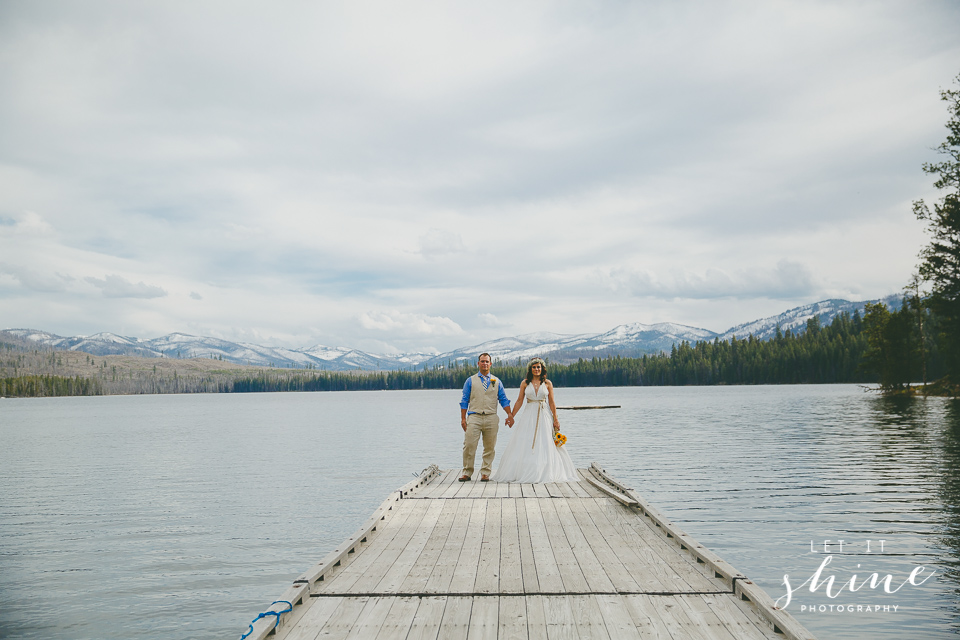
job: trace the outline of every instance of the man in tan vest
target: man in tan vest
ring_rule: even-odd
[[[503,407],[507,414],[505,424],[511,427],[514,422],[509,402],[504,391],[502,381],[490,375],[491,357],[487,352],[478,357],[478,373],[467,379],[464,386],[461,404],[461,427],[465,433],[463,448],[463,470],[459,481],[463,482],[471,480],[474,470],[476,451],[481,435],[483,440],[483,449],[481,473],[481,481],[488,482],[494,458],[499,424],[497,409],[498,404]]]

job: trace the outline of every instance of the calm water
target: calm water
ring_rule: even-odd
[[[462,439],[456,390],[235,395],[202,395],[0,400],[0,638],[238,638],[249,620],[283,592],[292,580],[352,532],[388,494],[431,463],[457,468]],[[891,590],[901,585],[917,565],[937,572],[921,586],[907,584],[891,595],[867,586],[829,598],[822,588],[795,592],[788,609],[821,638],[947,638],[960,631],[960,404],[941,400],[890,403],[852,386],[558,389],[559,404],[621,404],[620,410],[560,412],[572,458],[581,467],[596,459],[776,598],[784,594],[784,573],[796,587],[831,556],[821,578],[835,576],[835,590],[857,573],[856,585],[873,573],[893,575]],[[856,606],[881,606],[880,612],[855,611]],[[501,428],[501,451],[511,432]]]

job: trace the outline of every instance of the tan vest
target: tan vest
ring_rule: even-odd
[[[468,412],[483,414],[496,414],[498,405],[498,385],[501,384],[499,379],[492,379],[487,389],[484,389],[483,383],[478,373],[472,377],[471,388],[471,393],[468,404]]]

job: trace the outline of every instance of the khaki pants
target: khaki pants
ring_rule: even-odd
[[[483,449],[481,475],[490,475],[494,458],[499,425],[498,414],[469,414],[467,418],[467,427],[464,438],[463,451],[463,468],[462,475],[473,477],[477,445],[482,435]]]

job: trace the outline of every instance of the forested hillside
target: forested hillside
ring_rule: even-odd
[[[798,335],[787,331],[766,342],[750,337],[744,340],[687,342],[674,346],[670,354],[632,358],[596,358],[567,365],[548,365],[548,374],[557,386],[635,386],[875,382],[877,377],[859,366],[867,345],[863,322],[857,313],[852,317],[842,314],[826,327],[820,327],[817,318],[809,321],[806,330]],[[321,373],[308,376],[291,376],[283,372],[263,372],[254,377],[235,380],[232,390],[237,392],[260,391],[379,389],[449,389],[462,387],[465,378],[475,372],[475,365],[452,365],[416,372],[400,371],[351,376],[339,373]],[[518,386],[525,372],[525,364],[497,362],[493,371],[509,388]]]
[[[767,342],[753,337],[675,344],[669,354],[585,359],[567,365],[548,364],[548,375],[558,387],[855,383],[890,382],[890,371],[896,372],[895,381],[900,384],[921,379],[920,337],[916,327],[919,317],[908,303],[893,314],[879,304],[866,316],[839,314],[829,325],[821,327],[818,318],[810,319],[802,333],[780,332]],[[475,372],[474,364],[447,363],[417,371],[367,372],[320,372],[313,370],[269,369],[237,365],[209,359],[165,359],[112,356],[95,357],[76,352],[42,351],[8,341],[0,343],[0,396],[28,396],[218,392],[225,393],[354,390],[457,389]],[[517,387],[525,374],[525,362],[495,362],[494,373],[509,387]],[[922,356],[930,380],[943,375],[944,366],[934,339],[929,338]],[[934,335],[938,320],[924,310],[928,331]],[[883,354],[878,349],[889,342],[899,349]]]

